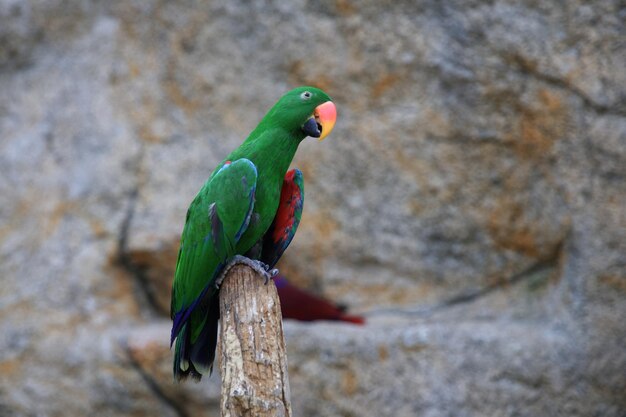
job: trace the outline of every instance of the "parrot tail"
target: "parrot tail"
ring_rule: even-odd
[[[274,280],[278,293],[280,299],[282,315],[285,319],[289,318],[304,321],[328,320],[333,321],[341,321],[360,325],[365,324],[365,319],[360,316],[350,315],[346,314],[346,307],[337,305],[309,292],[290,284],[284,276],[279,275]]]
[[[174,378],[178,381],[185,380],[190,376],[196,381],[200,381],[203,374],[207,374],[211,375],[216,351],[219,314],[219,298],[215,295],[210,298],[207,309],[198,309],[198,312],[206,312],[205,319],[201,321],[202,328],[200,332],[192,343],[192,336],[191,325],[193,321],[193,313],[187,322],[183,324],[176,336],[175,352],[173,366]]]
[[[361,325],[365,324],[365,320],[364,317],[358,316],[349,315],[345,314],[340,314],[336,319],[336,320],[355,324]]]

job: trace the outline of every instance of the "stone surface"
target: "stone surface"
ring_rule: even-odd
[[[304,171],[307,197],[301,227],[280,267],[294,282],[314,289],[369,316],[368,326],[286,323],[294,415],[401,415],[449,416],[506,415],[623,416],[626,412],[626,324],[626,49],[623,6],[618,2],[406,1],[383,6],[373,1],[243,2],[0,0],[0,376],[0,416],[150,415],[218,415],[219,387],[215,376],[198,385],[173,385],[167,348],[169,288],[186,207],[218,161],[239,144],[273,102],[292,85],[314,84],[327,90],[337,103],[340,118],[330,139],[304,142],[293,164]]]

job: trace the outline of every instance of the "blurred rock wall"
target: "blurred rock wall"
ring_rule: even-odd
[[[0,0],[0,416],[174,416],[219,415],[219,377],[198,384],[174,385],[170,375],[168,295],[186,207],[218,161],[241,142],[275,100],[290,87],[309,83],[323,88],[335,99],[340,116],[332,136],[323,143],[304,141],[294,162],[305,174],[307,199],[301,227],[279,268],[294,282],[349,305],[369,318],[365,327],[323,323],[286,323],[294,411],[297,416],[624,416],[626,412],[626,111],[626,10],[620,2],[397,1],[227,2],[174,1]]]

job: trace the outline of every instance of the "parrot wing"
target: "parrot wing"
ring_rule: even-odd
[[[262,248],[261,261],[269,265],[269,268],[273,268],[280,258],[292,240],[295,234],[301,219],[304,199],[304,188],[303,175],[301,171],[297,169],[293,169],[288,171],[284,179],[278,208],[272,224],[264,236]]]
[[[212,296],[215,292],[214,282],[225,263],[235,254],[235,247],[241,236],[247,229],[254,204],[257,176],[256,166],[250,161],[242,158],[231,163],[227,161],[204,185],[191,204],[187,216],[181,239],[172,292],[171,315],[173,322],[171,337],[171,343],[177,338],[174,368],[175,375],[180,378],[185,377],[189,370],[189,362],[195,358],[202,365],[213,363],[213,358],[200,357],[202,352],[196,347],[215,344],[217,324],[216,306]],[[191,368],[195,377],[195,370],[192,363]],[[205,352],[204,356],[215,354]]]

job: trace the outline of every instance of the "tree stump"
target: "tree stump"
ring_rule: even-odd
[[[264,285],[264,278],[251,268],[245,265],[236,265],[230,271],[222,283],[220,291],[220,366],[222,382],[221,395],[221,412],[223,417],[255,416],[283,416],[288,417],[292,416],[288,377],[287,360],[279,298],[273,280]]]

